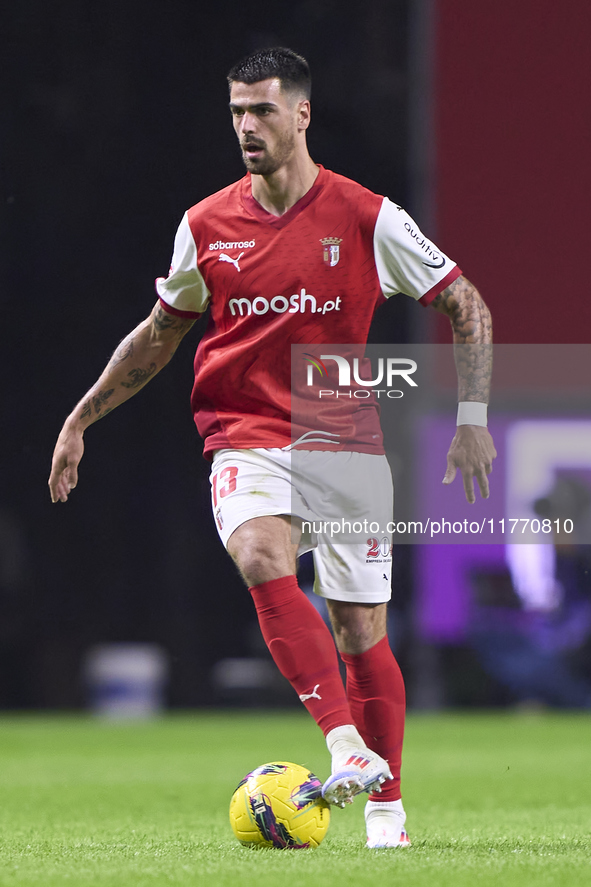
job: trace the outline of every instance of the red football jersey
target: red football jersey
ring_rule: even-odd
[[[426,304],[461,274],[460,269],[422,234],[411,218],[397,205],[350,180],[321,168],[313,187],[280,218],[269,213],[252,197],[250,175],[198,203],[185,214],[177,232],[170,274],[155,283],[164,309],[179,316],[196,317],[210,307],[209,326],[197,349],[192,404],[196,425],[205,442],[205,455],[222,448],[285,447],[293,442],[291,419],[291,343],[315,346],[322,344],[365,345],[374,310],[387,297],[402,292]],[[355,420],[339,447],[368,452],[383,452],[376,406],[373,401],[358,409]]]

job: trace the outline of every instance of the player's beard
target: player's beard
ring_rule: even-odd
[[[259,158],[248,158],[242,146],[242,152],[243,160],[247,170],[252,174],[267,176],[273,174],[285,164],[293,153],[295,148],[295,137],[292,131],[286,131],[279,138],[273,151],[271,152],[264,143],[254,142],[254,144],[261,145],[263,151]]]

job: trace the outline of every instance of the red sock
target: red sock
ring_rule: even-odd
[[[347,671],[347,695],[355,723],[368,747],[387,760],[394,778],[383,783],[381,794],[371,794],[369,799],[377,801],[392,801],[400,799],[400,775],[405,713],[405,692],[403,678],[398,665],[391,651],[387,637],[385,637],[365,653],[355,655],[341,653],[341,659],[345,662]]]
[[[262,634],[278,668],[291,684],[309,712],[325,734],[336,727],[354,723],[340,674],[337,653],[331,633],[315,608],[298,586],[297,579],[294,575],[273,580],[250,588],[257,612]]]

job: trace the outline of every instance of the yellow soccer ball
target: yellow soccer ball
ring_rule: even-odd
[[[321,797],[322,782],[306,768],[289,762],[273,762],[262,765],[246,775],[234,792],[230,805],[230,823],[236,838],[245,846],[304,849],[317,847],[326,835],[330,821],[330,807]]]

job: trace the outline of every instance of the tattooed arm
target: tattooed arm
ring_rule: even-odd
[[[83,436],[87,427],[103,417],[138,391],[169,362],[183,337],[193,325],[194,320],[177,317],[166,312],[158,301],[150,316],[140,324],[121,342],[98,380],[77,405],[66,420],[58,438],[54,452],[49,483],[52,502],[66,501],[70,492],[77,484],[78,466],[84,451]]]
[[[492,325],[490,313],[478,292],[468,280],[460,276],[433,300],[432,306],[449,317],[452,324],[455,362],[458,374],[458,401],[488,403],[492,368]],[[488,474],[492,471],[492,461],[497,455],[492,439],[486,427],[475,425],[459,425],[447,456],[447,468],[443,482],[448,485],[454,480],[458,467],[462,473],[466,497],[469,503],[474,503],[475,497],[473,481],[476,477],[483,498],[489,498]]]

